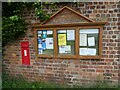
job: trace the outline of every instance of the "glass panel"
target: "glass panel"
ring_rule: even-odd
[[[38,32],[38,54],[44,54],[53,55],[53,54],[54,50],[53,52],[54,47],[53,36],[53,31],[51,30],[38,30],[37,34]]]
[[[98,50],[99,46],[99,29],[81,29],[79,32],[79,55],[83,55],[87,56],[91,55],[89,56],[94,56],[99,54],[99,48]]]
[[[58,30],[57,33],[58,39],[57,37],[58,45],[58,54],[61,54],[59,55],[63,54],[63,55],[67,54],[74,55],[75,53],[75,30],[71,29],[67,30],[69,29],[64,29],[66,30]]]

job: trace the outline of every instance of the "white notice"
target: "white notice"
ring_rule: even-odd
[[[88,37],[88,46],[95,46],[95,37]]]
[[[38,48],[42,48],[42,44],[38,44]]]
[[[81,29],[80,31],[81,35],[82,33],[87,34],[98,34],[99,32],[99,30],[97,29]]]
[[[96,55],[96,49],[94,48],[79,48],[79,54],[82,55]]]
[[[42,31],[38,31],[38,34],[42,34]]]
[[[66,53],[70,53],[71,51],[71,47],[72,46],[69,45],[65,46],[65,51]]]
[[[65,53],[65,46],[59,46],[59,53]]]
[[[48,32],[45,30],[44,29],[43,34],[46,34]]]
[[[38,54],[43,54],[43,50],[38,50]]]
[[[53,49],[53,38],[46,38],[46,49]]]
[[[58,30],[58,33],[66,33],[66,30]]]
[[[89,55],[96,55],[96,49],[94,48],[88,48],[87,53]]]
[[[67,30],[67,40],[75,40],[75,31],[73,30]]]
[[[80,38],[79,41],[80,39],[79,45],[82,46],[87,46],[87,34],[80,34]]]
[[[47,35],[52,34],[53,34],[53,31],[47,31]]]
[[[24,56],[27,56],[27,50],[24,50]]]
[[[79,48],[79,54],[82,55],[87,55],[87,48]]]

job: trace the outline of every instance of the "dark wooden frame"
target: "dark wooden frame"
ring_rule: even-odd
[[[34,24],[33,27],[35,35],[35,46],[36,58],[40,57],[47,58],[56,58],[71,59],[101,59],[102,53],[102,35],[103,25],[107,22],[86,22],[88,23],[84,23],[70,24],[54,25],[44,25]],[[99,29],[99,55],[93,56],[83,56],[79,55],[79,30],[82,29],[93,29],[91,28],[95,28]],[[58,52],[57,41],[57,30],[60,29],[70,29],[68,28],[76,30],[75,31],[75,55],[62,55],[58,56]],[[54,46],[54,55],[48,55],[38,54],[37,34],[37,30],[53,30]]]

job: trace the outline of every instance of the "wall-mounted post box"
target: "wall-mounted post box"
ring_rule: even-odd
[[[29,42],[21,42],[21,48],[22,60],[22,64],[26,65],[30,65],[30,60],[29,47]]]

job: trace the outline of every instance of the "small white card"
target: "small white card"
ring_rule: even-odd
[[[47,31],[47,35],[52,34],[53,34],[53,31]]]
[[[95,37],[88,37],[88,46],[95,46]]]
[[[65,53],[65,46],[59,46],[59,53]]]
[[[87,48],[79,48],[79,54],[82,55],[87,55]]]
[[[65,51],[66,53],[70,53],[71,51],[71,47],[72,46],[69,45],[65,46]]]
[[[58,33],[66,33],[66,30],[58,30]]]
[[[88,51],[87,55],[96,55],[96,49],[94,48],[88,48],[87,53]]]
[[[87,56],[92,55],[96,55],[96,51],[97,52],[95,48],[79,48],[79,54],[82,55],[89,55]]]

